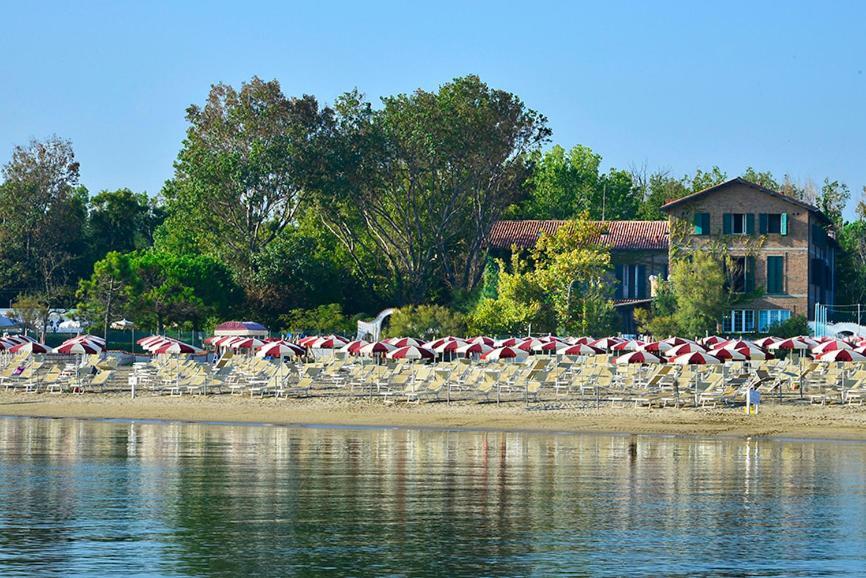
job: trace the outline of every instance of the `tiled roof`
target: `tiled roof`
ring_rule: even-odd
[[[612,250],[667,250],[669,243],[669,221],[608,221],[603,223],[606,230],[600,241]],[[492,248],[507,249],[514,245],[523,248],[532,248],[543,231],[551,235],[568,221],[554,220],[524,220],[520,221],[499,221],[494,224],[488,236],[488,245]]]

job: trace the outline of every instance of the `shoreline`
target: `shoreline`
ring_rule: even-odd
[[[592,408],[528,409],[522,403],[484,404],[469,402],[385,405],[381,401],[328,397],[297,399],[265,399],[231,396],[139,397],[133,400],[126,394],[99,394],[50,396],[45,394],[0,393],[0,416],[65,419],[142,420],[230,425],[353,428],[389,428],[542,433],[582,433],[689,436],[721,438],[755,438],[797,440],[835,440],[866,441],[866,407],[764,405],[757,416],[746,416],[741,408],[701,409]]]

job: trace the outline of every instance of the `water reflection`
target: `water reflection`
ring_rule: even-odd
[[[562,574],[741,575],[745,572],[769,575],[861,574],[866,567],[863,486],[866,445],[622,436],[287,428],[3,418],[0,429],[0,573],[219,575],[312,575],[329,571],[360,576],[403,575],[543,575]]]

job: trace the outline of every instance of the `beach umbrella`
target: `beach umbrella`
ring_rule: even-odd
[[[647,351],[632,351],[616,358],[615,363],[619,365],[632,364],[656,364],[664,362],[660,358]]]
[[[696,365],[717,364],[722,363],[720,359],[709,353],[704,351],[694,351],[681,354],[671,360],[671,363],[679,365]]]
[[[573,345],[581,344],[584,345],[589,345],[597,339],[589,336],[581,336],[579,337],[569,337],[565,339],[566,343]]]
[[[355,340],[351,341],[342,347],[339,351],[347,354],[356,355],[360,354],[360,349],[366,345],[367,345],[371,342],[364,340]]]
[[[456,353],[469,357],[471,355],[481,355],[493,350],[494,348],[491,346],[482,342],[472,342],[463,345],[456,349]]]
[[[203,351],[191,345],[178,341],[174,340],[169,343],[165,343],[154,350],[154,354],[201,354]]]
[[[297,344],[305,348],[310,348],[311,344],[317,340],[319,336],[314,335],[310,336],[303,337],[297,340]]]
[[[569,356],[580,356],[595,355],[603,353],[605,351],[586,344],[575,344],[562,349],[558,350],[558,354]]]
[[[711,352],[711,354],[721,360],[726,361],[728,360],[733,361],[742,361],[751,359],[751,356],[741,350],[735,349],[719,348]]]
[[[396,349],[388,353],[387,357],[391,359],[422,360],[427,360],[435,358],[435,353],[432,351],[423,347],[411,346],[405,346]]]
[[[808,342],[800,337],[796,337],[774,342],[769,345],[768,349],[773,350],[802,351],[810,350],[815,344],[815,342]]]
[[[769,353],[750,342],[746,341],[735,341],[720,349],[731,350],[741,353],[751,360],[760,360],[771,359],[774,357]],[[716,354],[719,350],[715,350],[710,353]]]
[[[521,341],[515,346],[518,349],[527,353],[532,352],[537,345],[539,347],[546,342],[540,339],[534,338],[526,338]]]
[[[67,342],[54,349],[54,352],[66,355],[84,355],[100,353],[103,350],[98,345],[84,341],[70,341],[72,342]]]
[[[391,345],[392,345],[396,348],[400,348],[412,346],[415,347],[424,347],[424,343],[420,340],[412,337],[400,337],[398,338],[391,338],[384,341]],[[447,337],[442,339],[448,339]]]
[[[12,353],[25,352],[35,354],[44,354],[50,352],[49,348],[44,345],[34,342],[27,341],[27,342],[14,345],[8,350]]]
[[[825,353],[840,350],[849,350],[854,348],[851,345],[844,341],[839,339],[832,339],[820,343],[811,349],[811,352],[815,355],[819,356]]]
[[[4,338],[0,340],[0,351],[8,351],[13,347],[20,344],[13,341],[8,340]]]
[[[640,349],[651,353],[656,353],[663,354],[673,348],[674,346],[668,343],[661,341],[647,343]]]
[[[287,357],[294,357],[306,354],[306,351],[303,347],[284,341],[275,341],[263,345],[256,354],[259,357],[269,357],[281,359]]]
[[[552,353],[557,352],[561,349],[568,348],[567,344],[562,343],[556,340],[549,340],[542,342],[537,342],[533,345],[532,350],[536,352],[548,353]]]
[[[687,342],[676,345],[663,354],[667,357],[671,358],[690,353],[703,352],[706,350],[701,346],[692,342]]]
[[[717,344],[728,341],[728,340],[722,337],[714,335],[712,335],[697,341],[702,345],[706,347],[714,348]]]
[[[613,346],[612,350],[618,352],[633,352],[638,351],[643,348],[647,344],[643,341],[635,339],[624,341]]]
[[[673,336],[662,340],[660,340],[671,345],[675,347],[681,345],[688,344],[697,345],[696,341],[675,336]]]
[[[518,338],[512,337],[507,338],[495,341],[494,346],[495,348],[504,347],[516,347],[522,340]]]
[[[866,361],[866,355],[854,350],[838,349],[825,352],[816,358],[822,362],[861,362]]]
[[[306,346],[313,349],[338,349],[344,346],[349,342],[346,339],[336,335],[327,335],[329,336],[319,337]]]
[[[622,339],[615,337],[609,337],[596,340],[590,343],[590,345],[598,349],[606,351],[611,351],[615,345],[623,341]]]
[[[506,359],[523,359],[527,356],[526,352],[515,347],[503,346],[491,350],[481,355],[481,359],[490,361]]]
[[[231,342],[229,346],[233,349],[238,350],[244,349],[251,350],[256,350],[260,348],[264,345],[264,342],[256,338],[248,337],[235,341]]]
[[[166,345],[176,342],[176,340],[172,338],[165,337],[161,337],[156,340],[148,342],[147,344],[142,346],[145,350],[152,353],[156,350]]]
[[[81,336],[73,338],[64,341],[60,346],[75,344],[84,344],[91,348],[96,350],[101,351],[105,349],[105,342],[100,338],[99,340],[87,338],[91,336]]]
[[[369,356],[386,354],[398,348],[393,345],[383,341],[381,342],[375,342],[364,345],[358,350],[360,354]]]
[[[780,338],[772,336],[768,336],[766,337],[760,338],[753,341],[754,344],[764,349],[768,349],[770,345],[777,342],[782,340]]]
[[[478,336],[470,340],[470,343],[482,343],[492,348],[495,344],[495,339],[485,336]]]
[[[458,348],[468,344],[464,341],[456,338],[449,338],[446,340],[442,340],[434,347],[425,347],[432,350],[437,353],[454,353]]]

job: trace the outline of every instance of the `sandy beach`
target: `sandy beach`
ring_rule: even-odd
[[[528,410],[522,403],[482,404],[468,402],[385,405],[379,400],[320,397],[301,399],[266,399],[232,396],[139,397],[132,399],[126,394],[116,393],[53,396],[42,394],[0,393],[0,415],[69,418],[152,419],[178,421],[257,423],[279,424],[463,429],[479,430],[590,432],[784,438],[866,440],[866,407],[815,406],[805,405],[763,406],[759,415],[746,416],[741,408],[710,409],[582,408],[552,408],[546,405]]]

